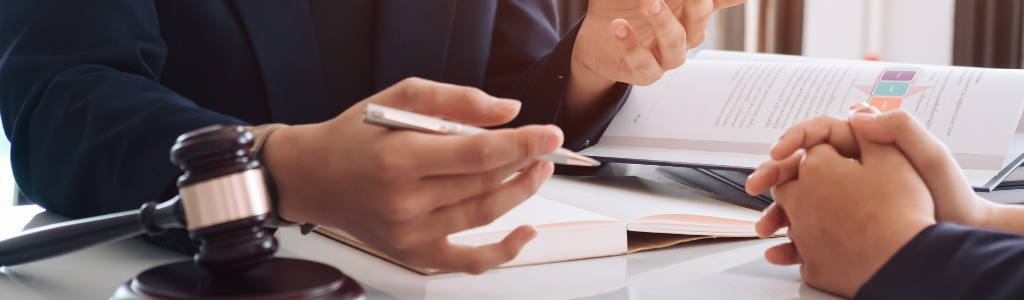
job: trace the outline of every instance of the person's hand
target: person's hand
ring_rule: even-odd
[[[744,0],[590,0],[588,11],[576,37],[571,60],[567,97],[566,124],[571,126],[586,120],[602,106],[595,104],[617,82],[644,86],[649,85],[660,79],[665,72],[679,67],[685,62],[687,52],[704,41],[711,14],[716,10],[747,2]]]
[[[711,15],[713,11],[743,3],[747,0],[642,0],[638,1],[606,0],[592,0],[588,7],[588,12],[577,36],[573,56],[573,75],[591,73],[607,80],[639,85],[650,85],[659,79],[667,71],[681,66],[686,59],[687,51],[701,44],[705,39]]]
[[[519,113],[519,101],[494,98],[477,89],[444,84],[414,78],[405,80],[353,106],[332,120],[317,124],[294,126],[278,130],[267,139],[263,154],[263,162],[275,179],[278,188],[280,217],[288,221],[318,224],[341,229],[370,246],[408,264],[460,272],[480,273],[513,259],[519,251],[536,233],[532,227],[524,226],[512,231],[501,243],[476,247],[453,245],[446,240],[449,234],[488,224],[531,196],[552,173],[553,165],[549,162],[536,161],[535,157],[556,151],[563,141],[562,132],[555,126],[526,126],[521,128],[496,130],[472,136],[446,136],[387,129],[362,123],[362,113],[367,102],[480,126],[494,126],[509,122]],[[521,169],[521,174],[511,180],[503,181]]]
[[[769,262],[782,265],[801,264],[801,274],[804,280],[814,287],[851,298],[892,256],[922,230],[935,223],[933,203],[927,187],[906,157],[894,146],[875,143],[855,134],[860,160],[845,157],[829,144],[819,144],[806,151],[798,151],[789,157],[777,162],[780,170],[796,170],[797,174],[792,179],[773,188],[772,193],[776,202],[757,225],[758,235],[767,236],[786,226],[791,243],[782,244],[769,249],[765,254]]]
[[[992,227],[987,224],[994,209],[995,205],[974,193],[948,148],[933,136],[913,116],[901,110],[880,114],[878,110],[857,102],[851,108],[850,122],[829,116],[821,116],[798,124],[786,131],[771,152],[772,159],[776,161],[789,157],[799,149],[807,149],[820,144],[829,144],[845,157],[860,158],[859,148],[853,136],[854,131],[863,134],[867,139],[877,143],[892,144],[899,148],[907,157],[926,184],[935,203],[937,220],[971,226]],[[760,194],[772,187],[787,181],[796,174],[795,170],[782,170],[777,162],[764,163],[747,182],[746,186],[750,194]]]

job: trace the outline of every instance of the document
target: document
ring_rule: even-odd
[[[950,148],[972,185],[979,188],[992,187],[1021,162],[1019,158],[1024,154],[1024,135],[1020,134],[1019,122],[1024,102],[1024,70],[1010,70],[815,59],[792,56],[714,51],[704,51],[680,68],[669,72],[659,81],[648,87],[636,87],[597,144],[580,153],[605,161],[742,170],[752,169],[769,159],[770,148],[787,129],[803,121],[822,115],[846,119],[849,105],[855,102],[864,102],[884,112],[900,109],[909,112],[924,124],[926,128]]]
[[[754,223],[762,216],[758,211],[728,204],[702,196],[635,177],[588,177],[572,178],[557,176],[545,183],[537,194],[489,224],[449,235],[448,240],[453,244],[479,246],[500,242],[514,229],[523,225],[533,225],[539,234],[523,247],[516,258],[500,267],[512,267],[619,255],[674,245],[679,243],[714,237],[755,237]],[[417,268],[403,264],[357,240],[340,229],[319,227],[315,232],[425,275],[445,274],[445,270]]]

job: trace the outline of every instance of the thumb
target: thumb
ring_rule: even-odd
[[[861,155],[860,158],[861,164],[865,165],[881,161],[884,163],[890,163],[891,158],[896,157],[902,156],[898,149],[894,148],[888,139],[883,139],[879,140],[868,138],[865,132],[860,132],[852,129],[852,134],[857,143]],[[864,103],[857,102],[850,106],[848,126],[853,127],[853,119],[875,118],[880,114],[879,110]],[[880,132],[884,132],[880,130],[876,130],[871,133]],[[900,154],[897,156],[891,154]]]
[[[874,141],[868,138],[862,133],[855,131],[853,133],[861,153],[860,160],[862,165],[868,165],[880,163],[885,164],[896,163],[900,160],[904,159],[902,154],[898,148],[891,144],[885,144]]]
[[[871,128],[875,130],[861,131],[853,130],[853,135],[857,142],[860,148],[861,154],[860,163],[864,164],[880,162],[884,164],[897,163],[904,160],[904,154],[900,153],[900,149],[893,146],[892,131],[886,130],[879,130],[879,128]],[[877,109],[862,102],[858,102],[850,105],[850,127],[854,128],[853,119],[859,119],[861,125],[867,124],[877,119],[882,113]],[[864,150],[870,154],[863,154]]]
[[[960,208],[953,203],[961,203],[962,199],[973,199],[975,194],[966,180],[960,167],[952,155],[951,151],[912,116],[902,110],[898,110],[884,114],[859,114],[851,116],[850,120],[853,130],[864,138],[879,143],[894,144],[904,154],[926,185],[938,204],[936,208],[939,215],[946,215],[947,205],[952,212]]]
[[[851,116],[850,121],[851,125],[858,137],[877,143],[888,144],[894,144],[908,158],[920,174],[943,174],[947,173],[960,174],[960,168],[947,147],[925,129],[915,118],[905,111],[897,110],[886,114],[868,113],[862,113]]]
[[[519,113],[522,103],[516,100],[495,98],[476,88],[468,87],[436,82],[418,78],[408,78],[367,99],[368,102],[429,116],[451,120],[457,122],[486,127],[504,124],[515,118]]]
[[[726,8],[741,4],[747,2],[747,0],[714,0],[714,9],[717,10]]]

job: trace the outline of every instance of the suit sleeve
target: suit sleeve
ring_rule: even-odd
[[[928,228],[920,233],[892,257],[857,293],[856,299],[1024,299],[1024,236],[967,227],[946,223],[939,223]]]
[[[522,113],[508,125],[514,127],[530,124],[555,124],[565,128],[563,121],[567,88],[573,47],[582,21],[570,28],[560,40],[557,34],[557,14],[553,1],[525,0],[499,0],[493,36],[484,89],[492,94],[523,101]],[[577,151],[595,143],[628,96],[630,85],[618,82],[600,103],[606,103],[600,114],[592,117],[588,124],[576,132],[566,132],[565,147]]]
[[[202,127],[215,124],[244,124],[240,120],[203,109],[157,83],[168,51],[163,43],[153,2],[140,0],[52,1],[17,0],[0,2],[0,99],[0,107],[5,133],[12,143],[12,165],[17,184],[29,199],[51,211],[71,217],[83,217],[138,208],[144,202],[159,200],[164,191],[171,191],[179,170],[169,162],[169,150],[178,135]]]

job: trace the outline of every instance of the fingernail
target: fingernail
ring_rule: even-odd
[[[522,236],[520,242],[523,243],[528,242],[537,236],[537,232],[536,228],[531,225],[524,225],[524,227],[529,227],[532,229],[531,234],[525,235]]]
[[[617,37],[621,39],[624,39],[628,37],[628,31],[624,25],[620,25],[615,31],[614,33],[616,36]]]
[[[655,1],[654,5],[651,6],[649,10],[650,14],[655,15],[659,14],[661,12],[662,8],[662,2],[659,0],[660,1]]]
[[[521,107],[522,103],[519,101],[508,99],[504,99],[492,98],[494,99],[493,103],[496,110],[503,112],[517,112]]]
[[[755,169],[753,173],[750,174],[747,178],[748,180],[754,177],[760,173],[761,172],[761,168],[759,167]]]
[[[553,135],[546,135],[543,145],[543,150],[550,152],[555,151],[562,146],[563,134],[560,128],[554,125],[548,125],[551,130],[557,134]]]
[[[877,115],[875,114],[856,114],[850,118],[850,122],[860,124],[860,126],[870,126],[876,119],[877,121]]]
[[[544,175],[544,179],[545,181],[549,179],[550,179],[553,174],[553,170],[554,168],[553,163],[549,162],[542,162],[540,167],[540,172],[546,175]]]
[[[872,107],[868,106],[866,103],[860,102],[855,102],[857,103],[851,104],[850,109],[848,112],[848,116],[852,117],[853,116],[857,114],[868,113],[873,113]],[[864,110],[867,109],[869,110]]]
[[[771,145],[770,150],[770,151],[774,151],[774,150],[779,144],[782,141],[787,137],[787,134],[785,133],[781,136]]]

